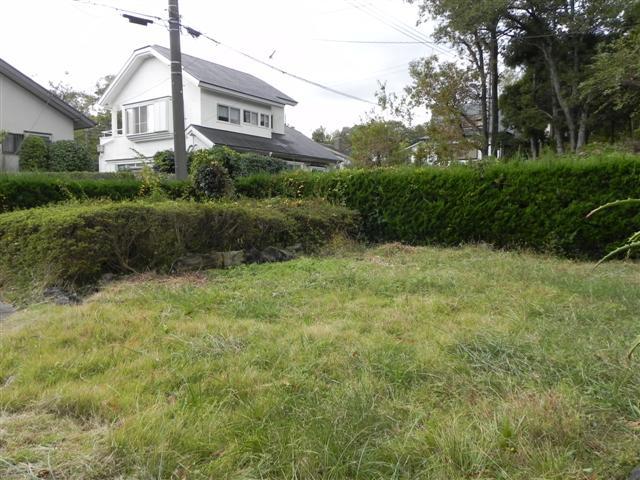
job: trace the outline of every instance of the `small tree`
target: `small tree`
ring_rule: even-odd
[[[234,191],[234,186],[228,171],[220,162],[219,158],[227,153],[219,149],[202,150],[198,150],[191,155],[191,175],[194,188],[197,193],[206,198],[213,199],[217,199],[233,195]],[[231,149],[226,149],[234,153]]]
[[[20,169],[24,171],[46,171],[48,168],[48,148],[46,143],[42,137],[30,135],[26,137],[22,143],[20,150]]]
[[[406,148],[406,129],[401,122],[376,119],[353,128],[351,135],[352,150],[351,155],[356,165],[365,167],[386,166],[407,163],[411,153]]]
[[[153,170],[158,173],[173,174],[175,173],[175,156],[173,150],[164,150],[162,151],[158,151],[153,157]]]
[[[62,140],[54,143],[49,146],[49,160],[48,167],[49,171],[57,172],[70,171],[90,171],[94,170],[93,163],[86,146],[71,140]]]

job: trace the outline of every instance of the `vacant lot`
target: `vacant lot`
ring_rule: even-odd
[[[455,250],[390,245],[327,257],[305,258],[284,264],[256,265],[177,278],[141,277],[111,285],[79,307],[34,306],[0,325],[0,478],[136,478],[459,479],[623,479],[640,460],[640,359],[627,360],[626,352],[640,330],[640,265],[612,263],[593,271],[593,265],[474,247]]]

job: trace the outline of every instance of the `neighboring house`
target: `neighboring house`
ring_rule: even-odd
[[[74,139],[74,130],[94,127],[94,122],[60,99],[54,94],[31,79],[4,61],[0,58],[0,132],[4,132],[4,139],[0,153],[0,171],[19,171],[19,153],[22,142],[26,136],[34,135],[42,137],[48,142]]]
[[[244,152],[253,152],[285,159],[294,167],[323,170],[334,166],[341,160],[338,156],[294,129],[285,125],[285,106],[296,106],[296,101],[265,82],[249,74],[187,55],[183,55],[183,87],[187,148],[191,150],[222,145]],[[112,112],[112,130],[104,133],[100,146],[100,171],[136,170],[151,159],[156,152],[173,148],[172,104],[170,70],[170,50],[159,46],[147,46],[135,51],[99,101],[101,106]]]

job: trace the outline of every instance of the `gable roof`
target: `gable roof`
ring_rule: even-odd
[[[316,161],[327,164],[334,164],[339,162],[341,158],[323,146],[317,143],[291,127],[285,127],[285,134],[272,133],[272,138],[266,138],[195,125],[191,126],[215,145],[225,145],[240,151],[251,151],[286,159],[304,161]]]
[[[290,97],[264,81],[250,74],[182,53],[182,64],[183,70],[191,75],[202,84],[220,88],[281,104],[296,105],[296,101]],[[154,45],[150,47],[170,61],[170,50],[162,46]]]
[[[71,119],[75,130],[94,127],[96,123],[48,90],[0,58],[0,73],[8,78],[38,98],[57,111]]]

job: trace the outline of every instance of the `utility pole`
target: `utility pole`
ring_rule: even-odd
[[[179,179],[186,179],[188,174],[187,169],[186,146],[184,116],[184,106],[182,72],[181,54],[180,33],[180,20],[178,0],[168,0],[169,26],[170,35],[172,98],[173,124],[174,136],[174,152],[176,177]]]

